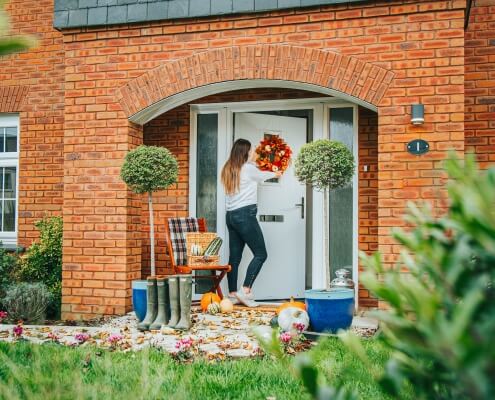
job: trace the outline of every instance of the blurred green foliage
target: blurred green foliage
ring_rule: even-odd
[[[0,57],[19,52],[27,50],[36,44],[34,38],[23,36],[8,36],[9,22],[6,14],[3,9],[4,9],[5,0],[0,0]]]
[[[495,290],[493,284],[495,280],[495,168],[485,171],[479,171],[473,157],[467,156],[464,162],[453,158],[447,162],[446,168],[450,178],[448,189],[450,203],[448,213],[441,217],[433,217],[430,210],[411,205],[407,221],[415,226],[411,231],[396,231],[393,236],[403,247],[401,262],[393,267],[384,266],[378,254],[371,257],[362,256],[362,260],[368,271],[361,280],[378,298],[388,303],[391,309],[378,312],[382,330],[382,340],[393,352],[384,373],[379,379],[384,390],[394,396],[400,398],[403,382],[410,382],[418,398],[425,399],[495,399],[495,347],[493,343],[495,336]]]

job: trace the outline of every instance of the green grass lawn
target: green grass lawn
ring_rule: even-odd
[[[113,353],[92,348],[68,348],[52,344],[39,346],[22,343],[12,344],[0,343],[0,400],[20,399],[148,399],[265,399],[271,396],[277,399],[309,399],[299,381],[290,374],[282,363],[267,358],[213,363],[197,361],[190,365],[178,364],[167,355],[155,350],[144,351],[136,353]],[[384,398],[374,382],[370,373],[336,338],[322,342],[310,352],[332,385],[342,382],[358,391],[361,398],[372,399]],[[377,341],[365,341],[365,348],[377,370],[383,366],[388,354]]]

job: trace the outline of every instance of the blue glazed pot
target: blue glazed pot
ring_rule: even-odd
[[[353,317],[354,305],[354,289],[341,289],[333,288],[329,291],[323,290],[305,290],[305,299],[310,320],[310,324],[312,331],[319,332],[328,332],[335,333],[340,329],[348,329],[351,325]]]
[[[133,309],[140,323],[145,317],[147,309],[147,280],[139,280],[137,281],[132,281],[132,293]]]

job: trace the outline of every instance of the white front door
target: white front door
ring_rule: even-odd
[[[291,296],[304,298],[306,272],[305,259],[306,243],[305,200],[306,186],[298,182],[294,173],[294,164],[292,164],[280,179],[260,184],[258,190],[258,220],[264,235],[267,250],[268,258],[254,284],[253,291],[256,299],[285,299]],[[253,113],[235,113],[234,130],[234,139],[243,138],[249,140],[256,147],[266,134],[276,134],[285,140],[293,150],[294,160],[302,145],[306,142],[307,132],[306,119]],[[248,265],[252,258],[252,254],[246,245],[239,271],[239,287],[242,285]]]

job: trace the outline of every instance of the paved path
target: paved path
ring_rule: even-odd
[[[77,326],[24,326],[22,338],[34,343],[44,343],[52,341],[56,341],[63,345],[72,346],[83,346],[94,345],[126,351],[137,350],[152,346],[170,353],[177,353],[177,342],[182,339],[191,339],[194,344],[194,348],[202,353],[208,358],[227,358],[248,357],[257,354],[259,346],[252,330],[262,335],[270,332],[269,321],[275,314],[269,311],[247,310],[237,310],[230,314],[225,315],[221,314],[213,315],[204,314],[195,309],[193,313],[193,327],[187,332],[176,331],[172,329],[165,328],[160,331],[141,332],[136,329],[137,322],[133,313],[109,319],[100,326],[81,327]],[[354,323],[353,330],[362,336],[369,336],[376,331],[376,321],[356,316]],[[0,325],[0,340],[10,342],[14,341],[13,331],[14,325]],[[88,336],[82,344],[77,338],[81,339],[81,333]]]

